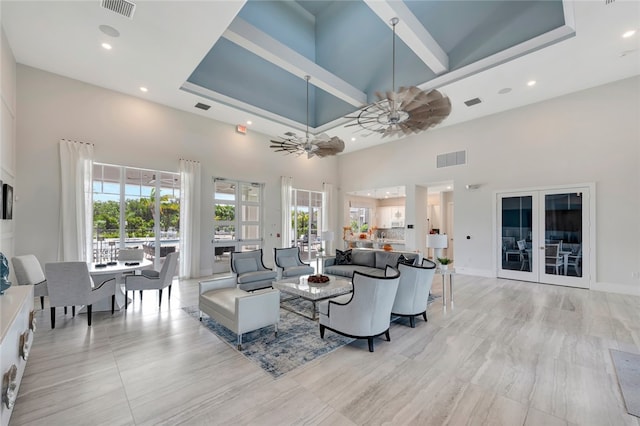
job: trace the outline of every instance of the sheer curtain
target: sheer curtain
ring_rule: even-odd
[[[291,225],[292,197],[292,191],[293,181],[292,177],[282,176],[281,179],[281,199],[282,221],[282,247],[290,247],[293,238],[292,234]]]
[[[326,241],[326,248],[327,254],[334,253],[334,242],[337,235],[340,235],[335,232],[335,224],[334,201],[335,197],[333,184],[324,182],[323,185],[323,194],[322,229],[325,231],[334,231],[334,241]]]
[[[190,161],[181,159],[179,166],[181,187],[180,188],[180,210],[179,273],[180,278],[191,278],[198,277],[200,273],[200,221],[201,199],[201,164],[196,161]]]
[[[60,221],[58,256],[58,260],[65,261],[93,261],[92,237],[93,233],[93,211],[92,180],[94,148],[93,144],[64,140],[59,141],[60,152],[61,182]]]

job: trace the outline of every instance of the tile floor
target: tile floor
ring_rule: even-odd
[[[38,313],[38,328],[10,425],[122,425],[313,424],[336,425],[625,425],[640,426],[640,420],[625,412],[608,348],[640,353],[640,297],[636,297],[499,279],[456,276],[455,305],[444,310],[439,300],[428,307],[429,323],[418,320],[415,330],[395,323],[391,327],[392,342],[376,341],[375,353],[368,353],[366,341],[357,341],[275,380],[179,309],[197,303],[197,280],[175,282],[171,302],[157,306],[157,292],[146,291],[142,304],[138,295],[127,312],[94,314],[94,325],[88,329],[85,315],[64,317],[59,308],[55,330],[50,329],[48,307]],[[433,285],[434,294],[441,293],[438,280]]]

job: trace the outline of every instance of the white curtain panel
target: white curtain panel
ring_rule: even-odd
[[[285,248],[290,247],[292,239],[293,239],[291,225],[292,198],[293,178],[286,176],[281,176],[281,199],[282,221],[282,240],[281,246]]]
[[[323,185],[323,199],[322,224],[322,229],[325,231],[334,231],[334,237],[339,234],[335,232],[335,220],[334,216],[335,204],[335,197],[333,184],[324,182]],[[335,241],[329,241],[325,242],[326,250],[327,255],[334,253]]]
[[[200,276],[200,221],[201,199],[201,166],[200,162],[181,159],[179,164],[181,185],[180,190],[180,209],[179,274],[180,278],[194,278]]]
[[[66,140],[60,140],[61,190],[60,221],[60,233],[58,253],[58,261],[93,261],[92,237],[93,233],[93,213],[92,180],[94,148],[92,144]]]

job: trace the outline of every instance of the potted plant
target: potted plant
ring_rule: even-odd
[[[439,263],[440,267],[440,269],[444,270],[448,269],[448,265],[453,262],[452,261],[452,260],[446,257],[440,258],[439,256],[437,259]]]

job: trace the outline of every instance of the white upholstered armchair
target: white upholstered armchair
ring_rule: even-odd
[[[385,272],[385,277],[367,275],[356,271],[353,276],[353,293],[320,303],[319,307],[320,315],[319,319],[320,335],[324,339],[325,328],[348,337],[367,339],[370,353],[374,351],[373,338],[384,334],[388,341],[390,341],[389,329],[391,312],[399,282],[400,274],[397,269],[387,265]]]
[[[230,259],[230,266],[233,273],[237,274],[236,279],[238,287],[243,290],[248,291],[271,287],[273,281],[277,276],[277,272],[266,267],[263,262],[263,253],[262,249],[243,252],[232,252]]]
[[[415,327],[415,316],[422,315],[425,321],[427,321],[426,311],[429,293],[431,288],[435,270],[435,264],[431,267],[409,265],[400,263],[398,267],[400,274],[400,279],[392,310],[392,315],[405,316],[409,317],[411,328]]]
[[[299,247],[292,247],[290,248],[274,248],[274,260],[276,265],[281,271],[282,278],[286,278],[295,277],[303,275],[309,275],[314,273],[314,268],[300,259],[300,251]]]

